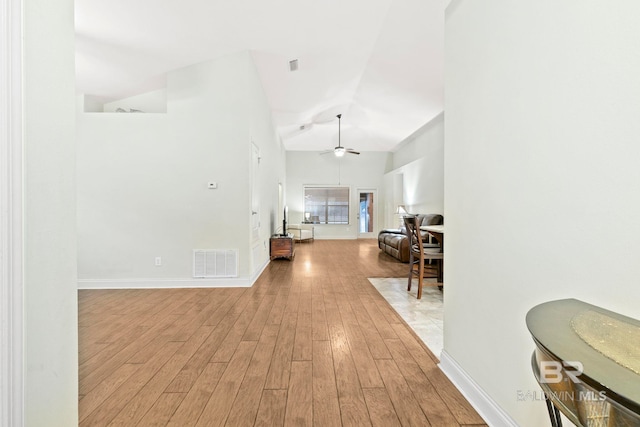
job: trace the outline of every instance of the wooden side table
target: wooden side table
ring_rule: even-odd
[[[286,236],[278,235],[273,235],[270,239],[270,259],[273,260],[277,258],[286,258],[290,260],[295,256],[295,242],[292,234],[287,234]]]

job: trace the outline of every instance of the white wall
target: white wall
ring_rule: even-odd
[[[437,167],[442,172],[443,168],[444,132],[444,112],[443,112],[428,122],[403,141],[394,149],[393,162],[393,169],[397,169],[416,160],[427,157],[432,158],[432,161],[429,167]]]
[[[640,169],[637,164],[640,157],[640,55],[639,3],[634,0],[621,0],[614,2],[551,0],[528,2],[454,0],[447,11],[446,34],[445,218],[447,223],[445,278],[445,350],[475,382],[521,426],[540,426],[549,423],[543,401],[517,401],[517,391],[538,390],[529,362],[534,345],[525,325],[526,312],[540,302],[565,298],[575,298],[640,319],[640,262]]]
[[[284,179],[284,155],[272,129],[270,117],[254,65],[248,51],[181,69],[169,74],[167,90],[168,114],[111,114],[78,112],[78,209],[79,275],[81,286],[164,286],[197,285],[206,281],[192,279],[192,249],[239,249],[239,282],[246,285],[268,258],[267,240],[271,233],[269,220],[264,221],[260,232],[261,250],[256,253],[250,232],[251,208],[251,141],[261,148],[266,167],[260,169],[261,179],[271,190],[263,189],[262,216],[267,219],[277,203],[277,182]],[[219,188],[212,190],[207,188],[207,182],[217,182]],[[155,257],[162,257],[162,266],[155,266]],[[235,282],[225,279],[223,284]]]
[[[23,25],[24,177],[24,309],[25,426],[77,426],[78,377],[76,255],[74,95],[75,90],[73,1],[67,0],[52,2],[44,0],[31,0],[23,3]]]
[[[146,93],[133,96],[127,98],[106,103],[100,106],[100,109],[85,108],[84,111],[89,112],[115,112],[119,109],[125,110],[127,112],[131,112],[131,110],[137,110],[137,112],[150,113],[167,113],[167,92],[166,88],[162,88]]]
[[[440,114],[401,143],[393,155],[393,169],[385,174],[385,228],[397,227],[399,222],[398,215],[394,214],[398,204],[404,204],[406,209],[410,213],[444,213],[444,114]]]
[[[249,242],[252,258],[252,270],[254,277],[269,260],[269,239],[275,232],[281,221],[279,205],[279,184],[286,185],[286,153],[275,131],[266,95],[261,85],[255,66],[252,62],[249,68],[250,78],[247,82],[247,88],[251,113],[248,132],[249,139],[259,150],[259,161],[257,176],[251,178],[252,189],[251,194],[257,202],[251,203],[250,210],[258,212],[258,220],[260,224],[258,236],[250,235]]]
[[[287,151],[286,156],[286,163],[287,179],[285,197],[289,212],[289,223],[300,223],[303,219],[303,185],[336,185],[349,186],[351,190],[350,225],[324,225],[320,224],[315,226],[315,237],[321,239],[354,239],[358,237],[357,222],[358,204],[356,190],[361,189],[378,189],[378,202],[374,201],[376,208],[375,235],[381,227],[382,206],[384,206],[383,183],[383,175],[391,159],[391,154],[386,152],[363,152],[359,156],[346,154],[342,159],[336,158],[332,153],[321,155],[317,152],[303,151]]]

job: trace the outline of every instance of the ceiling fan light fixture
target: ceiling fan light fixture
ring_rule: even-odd
[[[343,157],[347,153],[358,155],[361,153],[350,148],[346,148],[341,145],[341,114],[339,114],[335,117],[337,117],[339,121],[338,126],[338,145],[332,150],[327,150],[319,153],[322,154],[327,154],[333,152],[336,157]]]

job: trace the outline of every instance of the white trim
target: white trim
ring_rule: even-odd
[[[493,427],[518,427],[517,423],[471,378],[444,349],[440,356],[440,362],[439,367],[458,389],[485,421],[489,425]]]
[[[258,269],[253,274],[250,278],[232,278],[210,279],[104,279],[82,279],[78,280],[78,289],[132,289],[199,288],[250,288],[258,279],[264,270],[269,264],[269,260],[266,260],[264,264]]]
[[[21,60],[22,47],[21,42],[21,0],[3,0],[0,4],[0,427],[23,426],[24,419],[23,331],[22,216],[22,101]]]
[[[378,206],[379,202],[378,195],[378,187],[357,187],[354,192],[355,205],[357,206],[356,213],[356,225],[357,239],[372,239],[377,238],[380,229],[379,224],[379,210]],[[360,208],[359,197],[361,193],[366,193],[368,192],[374,194],[374,198],[373,207],[374,226],[372,232],[366,232],[362,233],[359,231],[360,225]]]
[[[82,279],[78,280],[78,289],[145,289],[168,288],[195,288],[240,287],[251,287],[262,273],[269,263],[268,259],[251,277],[229,278],[209,278],[205,279],[183,278],[177,278],[173,279],[169,278],[131,279]]]
[[[262,273],[270,263],[270,259],[268,257],[264,262],[262,266],[255,271],[251,279],[251,286],[255,283]]]
[[[226,278],[204,279],[181,278],[169,279],[155,279],[151,278],[149,279],[82,279],[78,280],[78,289],[129,289],[162,288],[195,288],[218,287],[249,287],[253,285],[249,278]]]
[[[319,236],[316,234],[314,238],[314,240],[357,240],[357,236],[349,235],[325,235]]]

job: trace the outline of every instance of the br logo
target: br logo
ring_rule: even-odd
[[[540,382],[545,383],[558,383],[569,379],[575,383],[582,383],[577,377],[583,373],[583,365],[581,362],[573,361],[565,361],[561,362],[557,361],[539,361],[540,371]],[[564,378],[566,374],[568,378]]]

